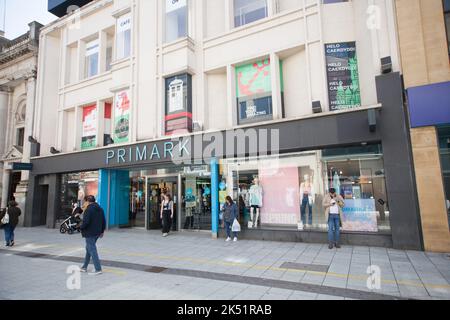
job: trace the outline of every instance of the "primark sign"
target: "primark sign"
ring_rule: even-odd
[[[278,129],[258,129],[252,128],[245,130],[233,130],[221,132],[202,134],[186,137],[176,138],[166,141],[140,144],[136,145],[112,148],[104,151],[105,166],[109,167],[114,166],[135,165],[156,162],[171,162],[176,165],[200,165],[206,163],[214,158],[241,158],[249,156],[254,156],[275,155],[279,154],[280,136]]]

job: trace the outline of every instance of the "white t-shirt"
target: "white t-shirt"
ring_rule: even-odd
[[[337,203],[336,204],[331,206],[330,209],[330,214],[338,215],[339,213],[339,207]]]

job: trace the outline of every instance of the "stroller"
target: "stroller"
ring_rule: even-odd
[[[74,204],[74,207],[72,212],[70,216],[65,219],[61,224],[60,229],[60,233],[63,234],[67,233],[70,235],[74,234],[76,232],[80,233],[81,231],[80,227],[81,227],[82,222],[81,215],[84,211],[79,208],[78,204]]]

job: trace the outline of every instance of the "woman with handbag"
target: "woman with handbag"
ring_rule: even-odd
[[[171,197],[168,193],[164,193],[163,198],[161,205],[160,217],[162,221],[163,227],[163,237],[167,237],[168,236],[171,229],[172,223],[172,221],[174,217],[174,203],[171,198]]]
[[[21,211],[18,205],[15,201],[10,201],[7,210],[2,213],[0,217],[4,230],[5,235],[6,247],[10,247],[14,246],[14,231],[19,222],[19,218],[21,214]]]
[[[336,247],[337,249],[341,248],[340,243],[340,229],[342,225],[342,209],[344,208],[345,204],[344,200],[341,195],[336,194],[336,189],[331,188],[328,195],[326,195],[323,201],[323,207],[325,208],[326,220],[328,223],[329,228],[328,233],[329,248],[330,250]]]
[[[238,208],[230,196],[226,196],[226,202],[223,208],[223,217],[225,225],[227,236],[226,242],[232,241],[231,240],[231,234],[233,226],[237,221],[238,217]],[[234,239],[233,241],[236,242],[238,241],[237,234],[237,232],[233,231]]]

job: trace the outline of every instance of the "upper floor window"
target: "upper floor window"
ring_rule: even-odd
[[[166,24],[165,41],[166,43],[174,41],[180,38],[187,37],[188,33],[188,5],[187,0],[166,0],[165,11],[166,9]]]
[[[85,78],[89,78],[95,76],[99,73],[99,40],[97,39],[86,44],[85,61]]]
[[[17,138],[16,140],[17,146],[22,147],[24,146],[24,140],[25,132],[25,128],[21,128],[17,129]]]
[[[243,25],[268,17],[268,11],[267,0],[234,0],[234,13],[235,27],[243,26]]]
[[[444,14],[446,29],[448,45],[449,57],[450,55],[450,0],[444,0]]]
[[[117,46],[117,50],[116,59],[119,60],[127,58],[131,55],[131,14],[127,14],[117,19],[117,36],[116,40]]]

